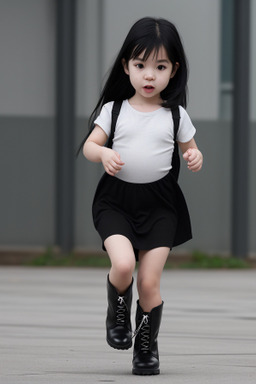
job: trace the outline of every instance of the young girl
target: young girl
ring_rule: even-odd
[[[178,107],[180,117],[177,141],[190,170],[196,172],[201,170],[203,159],[194,139],[195,129],[185,109],[186,105],[187,70],[186,58],[178,32],[173,24],[163,19],[143,18],[134,24],[127,36],[114,64],[97,105],[91,117],[91,131],[81,145],[85,157],[92,162],[102,162],[105,172],[98,186],[93,203],[93,217],[95,226],[102,239],[103,249],[107,251],[111,261],[111,268],[107,279],[108,305],[106,324],[107,330],[107,341],[110,346],[117,349],[129,349],[132,345],[132,337],[135,336],[132,374],[146,375],[159,374],[159,359],[157,341],[160,326],[163,303],[160,292],[160,281],[162,272],[169,253],[173,246],[183,243],[191,238],[190,220],[184,198],[172,172],[172,159],[174,148],[174,124],[171,110]],[[133,271],[138,260],[137,286],[139,299],[137,303],[136,322],[136,332],[132,335],[130,315],[132,299]],[[111,129],[113,102],[122,100],[122,104],[116,125],[112,148],[104,146],[109,137]]]

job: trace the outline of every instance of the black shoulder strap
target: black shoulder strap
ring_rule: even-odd
[[[173,108],[172,109],[172,114],[174,125],[174,140],[176,143],[176,139],[179,127],[180,117],[179,107],[178,106]]]
[[[114,135],[116,124],[120,110],[122,105],[122,101],[114,101],[113,107],[112,109],[112,113],[111,130],[110,135],[108,140],[107,145],[108,148],[112,148]]]
[[[180,164],[179,149],[178,145],[177,140],[176,140],[179,127],[180,119],[180,115],[179,108],[178,106],[171,109],[172,113],[173,120],[174,126],[174,149],[172,159],[172,167],[171,172],[173,175],[176,181],[178,180],[180,168]]]

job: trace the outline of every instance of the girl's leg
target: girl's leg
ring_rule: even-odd
[[[131,243],[126,237],[119,235],[113,235],[105,240],[105,246],[110,258],[112,266],[108,278],[107,282],[108,302],[107,317],[106,319],[107,341],[110,346],[117,349],[129,349],[132,345],[132,333],[130,316],[131,312],[132,298],[133,272],[135,268],[135,257]]]
[[[132,276],[136,265],[136,261],[132,245],[130,241],[124,236],[120,235],[114,235],[107,238],[104,244],[109,256],[111,263],[111,268],[109,274],[109,280],[118,291],[122,295],[130,285],[132,281]]]
[[[137,279],[139,298],[137,303],[136,320],[136,326],[137,332],[134,345],[133,360],[133,366],[132,373],[138,375],[155,375],[160,373],[159,364],[158,342],[157,340],[162,316],[163,302],[160,293],[160,281],[162,272],[170,250],[167,246],[146,251],[141,251],[139,255],[139,267]]]
[[[152,308],[153,308],[161,304],[162,302],[160,291],[160,283],[162,272],[168,256],[170,249],[167,247],[161,247],[146,251],[140,251],[139,256],[139,265],[137,279],[137,283],[139,298],[139,302],[144,312],[150,312]]]

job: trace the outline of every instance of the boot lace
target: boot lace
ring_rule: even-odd
[[[138,327],[135,331],[133,335],[133,337],[136,337],[140,331],[141,339],[141,350],[144,351],[144,352],[149,350],[150,331],[149,319],[149,315],[144,313],[141,321]]]
[[[125,314],[128,309],[123,296],[119,296],[118,299],[117,298],[119,304],[117,306],[116,317],[117,315],[117,324],[121,324],[121,325],[125,324],[126,321],[125,320],[126,315]]]

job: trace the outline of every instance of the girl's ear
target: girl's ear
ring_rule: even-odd
[[[123,57],[122,62],[122,63],[124,70],[124,72],[128,75],[129,75],[129,71],[127,63],[125,59]]]
[[[173,68],[170,78],[173,78],[175,75],[179,67],[180,66],[178,62],[176,62]]]

